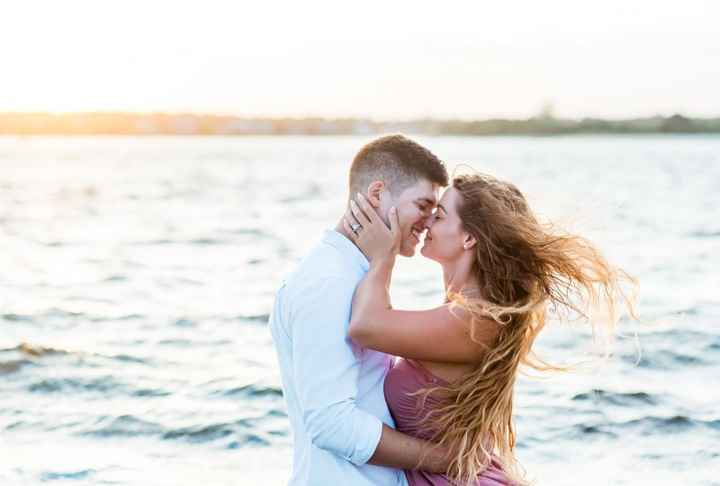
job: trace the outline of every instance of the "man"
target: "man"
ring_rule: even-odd
[[[429,444],[396,431],[383,395],[383,382],[391,361],[388,355],[356,346],[347,336],[354,290],[369,268],[368,260],[347,235],[340,219],[334,231],[330,229],[289,276],[278,291],[270,320],[270,326],[279,361],[283,388],[294,438],[293,470],[290,486],[335,486],[405,485],[406,481],[402,470],[416,467]],[[364,194],[386,224],[389,207],[396,206],[402,233],[401,256],[412,256],[427,219],[437,203],[439,187],[448,185],[447,171],[441,161],[427,149],[401,135],[381,137],[363,147],[353,160],[350,171],[348,204],[357,192]],[[445,472],[448,462],[438,451],[427,455],[422,468],[435,472]]]

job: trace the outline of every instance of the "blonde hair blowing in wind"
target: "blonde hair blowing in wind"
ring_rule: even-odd
[[[474,274],[480,297],[471,299],[455,294],[447,296],[454,305],[470,314],[470,337],[475,340],[478,327],[493,320],[499,327],[498,339],[487,351],[475,370],[449,386],[426,389],[416,392],[424,398],[436,391],[443,403],[420,419],[436,431],[433,441],[452,450],[451,477],[460,484],[472,483],[491,461],[491,454],[495,454],[510,478],[519,484],[526,484],[522,470],[514,455],[515,433],[512,419],[514,385],[520,364],[539,371],[564,371],[567,367],[552,365],[538,358],[532,351],[533,342],[545,324],[548,307],[564,317],[573,315],[592,326],[594,332],[601,329],[612,337],[622,307],[635,318],[633,299],[623,289],[624,284],[636,285],[635,280],[623,271],[610,265],[593,245],[582,237],[557,231],[552,226],[539,223],[522,194],[514,185],[483,174],[456,176],[451,184],[463,196],[458,211],[465,230],[476,238]]]

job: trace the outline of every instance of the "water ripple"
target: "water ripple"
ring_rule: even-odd
[[[94,429],[81,432],[80,435],[106,438],[119,437],[149,436],[162,434],[164,431],[163,427],[159,424],[141,419],[131,415],[124,415],[116,417],[102,417],[97,421],[105,424]]]
[[[265,324],[267,324],[269,319],[269,314],[257,314],[253,315],[240,315],[236,317],[237,320],[249,322],[255,322]]]
[[[36,364],[29,360],[22,359],[18,360],[13,360],[4,362],[0,362],[0,375],[4,374],[8,374],[16,372],[26,366],[33,366]]]
[[[659,401],[658,397],[649,394],[644,392],[636,392],[626,393],[612,392],[600,389],[593,389],[591,391],[577,394],[571,398],[575,401],[592,401],[595,403],[601,403],[620,406],[626,406],[630,407],[638,405],[657,405]]]
[[[259,385],[250,384],[226,390],[221,390],[212,392],[211,395],[220,395],[228,397],[256,398],[275,397],[282,397],[283,393],[281,389],[276,387],[259,386]]]
[[[69,378],[49,378],[33,383],[28,386],[28,391],[35,393],[50,393],[73,392],[83,391],[86,392],[98,392],[103,393],[116,392],[124,388],[124,385],[114,380],[113,376],[107,376],[88,380]]]
[[[83,470],[70,472],[55,472],[47,471],[42,473],[40,477],[41,481],[45,482],[49,481],[60,480],[75,480],[86,479],[95,474],[97,472],[93,469],[87,469]]]
[[[149,421],[130,415],[125,415],[117,417],[102,417],[97,421],[102,425],[93,429],[80,432],[79,435],[101,438],[152,436],[164,441],[183,441],[194,444],[200,444],[212,442],[227,438],[233,439],[226,447],[232,449],[242,446],[251,445],[268,445],[270,441],[262,436],[266,434],[278,436],[284,436],[288,434],[283,430],[271,430],[263,433],[257,422],[265,419],[261,417],[242,419],[232,422],[223,422],[208,424],[201,424],[176,428],[167,428],[158,423]]]

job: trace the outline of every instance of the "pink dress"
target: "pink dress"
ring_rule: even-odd
[[[439,404],[439,400],[432,395],[428,396],[423,408],[418,411],[415,403],[423,397],[419,396],[409,396],[408,394],[423,388],[447,384],[447,382],[433,375],[426,369],[420,365],[404,359],[397,360],[387,374],[384,385],[384,391],[387,403],[398,430],[406,434],[426,440],[430,440],[432,433],[425,427],[418,425],[418,417],[422,417],[426,412]],[[405,470],[409,486],[453,486],[452,482],[446,475],[425,472],[418,470]],[[493,460],[489,467],[480,475],[474,485],[479,486],[506,486],[514,484],[506,478],[498,462]]]

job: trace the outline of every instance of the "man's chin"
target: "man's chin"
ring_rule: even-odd
[[[416,246],[412,246],[408,245],[409,246],[402,246],[399,251],[399,255],[406,257],[411,257],[415,255],[416,250]]]

